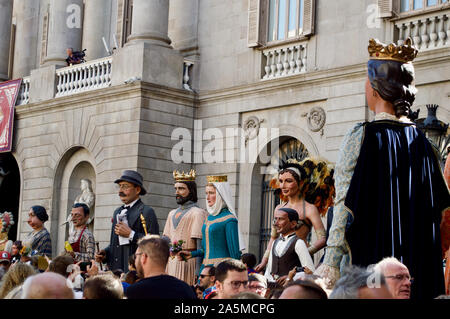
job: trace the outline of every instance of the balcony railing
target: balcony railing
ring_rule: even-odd
[[[302,73],[306,72],[307,53],[306,44],[295,44],[286,46],[267,49],[262,52],[265,58],[265,65],[264,69],[265,73],[262,78],[263,80],[283,77]]]
[[[29,77],[24,77],[22,80],[21,87],[19,91],[16,103],[16,105],[21,105],[28,104],[29,102],[30,82],[30,77],[28,76]]]
[[[419,51],[425,51],[448,47],[450,47],[450,22],[449,24],[450,8],[449,10],[441,11],[402,19],[395,21],[395,27],[398,32],[398,45],[403,44],[404,40],[410,36],[413,40],[414,44],[418,47]]]
[[[108,57],[102,59],[63,68],[57,70],[56,73],[57,78],[56,81],[56,97],[71,95],[77,93],[108,87],[111,85],[112,65],[112,57]]]

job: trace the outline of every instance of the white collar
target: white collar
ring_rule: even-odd
[[[380,112],[375,115],[375,121],[382,120],[390,120],[398,122],[409,123],[411,123],[410,119],[405,116],[398,118],[394,115],[384,112]]]
[[[131,203],[129,204],[124,204],[124,206],[129,206],[129,208],[132,208],[134,205],[139,199],[140,198],[137,199]]]

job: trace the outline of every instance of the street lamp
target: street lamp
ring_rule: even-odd
[[[443,166],[447,157],[447,148],[450,144],[450,137],[447,132],[449,125],[437,119],[436,114],[437,108],[440,106],[436,104],[427,104],[426,106],[428,111],[427,118],[423,119],[419,119],[415,121],[418,128],[424,132],[425,136],[436,146],[439,151],[441,163]]]

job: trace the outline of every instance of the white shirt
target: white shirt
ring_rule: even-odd
[[[133,239],[135,233],[132,229],[131,232],[128,238],[127,237],[119,236],[119,245],[125,245],[130,243]],[[137,199],[131,203],[124,206],[129,206],[129,208],[124,208],[117,216],[117,222],[119,222],[119,216],[121,217],[125,216],[126,212],[132,207],[133,207],[135,203],[139,200],[139,198]],[[123,219],[122,222],[126,225],[128,226],[128,221],[127,219]]]
[[[303,267],[306,267],[312,271],[316,270],[315,269],[314,264],[306,245],[303,240],[299,239],[295,245],[295,251],[298,256],[301,263]],[[275,251],[277,256],[281,257],[287,250],[288,246],[286,246],[292,242],[288,238],[290,234],[286,236],[280,235],[280,236],[285,238],[284,242],[281,240],[272,244],[277,246],[275,246]],[[272,270],[272,257],[273,249],[271,249],[265,273],[265,277],[270,281],[276,281],[271,274]]]

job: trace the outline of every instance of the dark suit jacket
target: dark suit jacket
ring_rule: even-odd
[[[119,240],[118,235],[115,234],[114,229],[117,222],[117,215],[123,210],[123,205],[115,210],[113,215],[112,226],[110,241],[110,245],[105,249],[106,253],[106,262],[110,270],[121,269],[126,273],[128,270],[128,258],[136,252],[138,240],[146,235],[140,218],[140,214],[143,214],[146,222],[146,226],[148,234],[155,234],[159,235],[159,227],[156,216],[153,209],[151,207],[147,206],[139,199],[128,211],[128,225],[135,233],[132,241],[126,245],[119,245]]]

